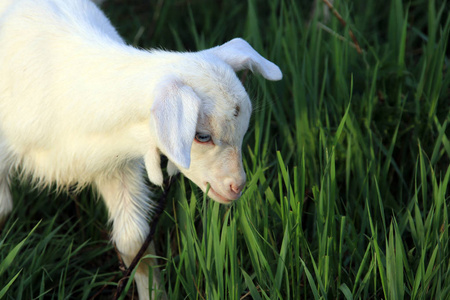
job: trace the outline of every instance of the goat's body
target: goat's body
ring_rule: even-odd
[[[155,147],[149,125],[150,110],[156,77],[165,71],[158,69],[171,62],[172,56],[156,51],[152,53],[135,49],[126,45],[101,12],[89,1],[43,0],[17,0],[0,7],[0,220],[12,209],[12,200],[8,185],[8,174],[13,171],[30,178],[39,186],[54,184],[61,188],[94,184],[102,195],[108,208],[113,225],[113,239],[121,252],[126,263],[130,263],[148,232],[147,220],[151,214],[152,203],[142,179],[142,157],[148,150]],[[136,276],[141,299],[148,297],[147,269],[143,266]]]
[[[125,45],[102,14],[91,15],[97,11],[89,1],[61,1],[56,7],[53,1],[24,1],[17,1],[8,9],[0,12],[0,110],[0,140],[1,150],[12,168],[20,167],[22,174],[31,175],[37,183],[46,184],[54,182],[61,186],[77,184],[84,185],[126,163],[130,160],[141,159],[151,141],[148,124],[152,99],[148,96],[153,88],[152,74],[159,74],[155,69],[168,61],[161,55],[137,50]]]
[[[155,184],[162,185],[162,175],[159,155],[163,152],[169,159],[168,173],[180,170],[205,191],[210,183],[209,195],[217,201],[228,203],[239,197],[245,182],[240,150],[251,112],[251,103],[242,85],[234,72],[243,68],[255,69],[268,79],[277,81],[282,77],[279,68],[262,57],[242,39],[235,39],[221,46],[195,53],[179,53],[139,50],[125,44],[102,12],[89,0],[2,0],[0,4],[0,223],[12,209],[12,199],[8,184],[9,175],[13,170],[25,177],[29,177],[39,186],[54,184],[61,188],[93,184],[101,195],[108,209],[113,228],[112,237],[125,263],[129,265],[149,231],[147,220],[151,215],[152,203],[142,177],[144,161],[149,179]],[[141,300],[148,298],[148,267],[142,262],[135,277]],[[159,288],[158,272],[155,268],[153,288]],[[197,141],[197,132],[203,138]]]

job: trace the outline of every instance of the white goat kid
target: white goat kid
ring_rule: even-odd
[[[280,80],[282,75],[278,67],[261,56],[242,39],[235,39],[221,46],[194,53],[178,53],[153,50],[139,50],[125,44],[102,12],[89,0],[2,0],[0,7],[0,221],[12,210],[12,199],[8,185],[9,176],[12,172],[31,179],[39,187],[56,184],[58,188],[81,187],[91,184],[99,191],[108,209],[112,226],[112,238],[128,266],[149,232],[148,220],[152,214],[153,203],[143,180],[143,160],[149,178],[154,184],[162,185],[163,177],[160,165],[160,153],[169,158],[168,169],[170,176],[179,170],[205,191],[208,183],[211,187],[208,196],[222,203],[229,203],[239,197],[246,181],[241,160],[241,144],[249,123],[251,102],[234,72],[246,68],[259,73],[269,80]],[[148,266],[142,262],[135,276],[140,299],[148,299]],[[153,289],[159,288],[157,270]]]

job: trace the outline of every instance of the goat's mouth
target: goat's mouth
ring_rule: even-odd
[[[234,201],[232,200],[224,197],[213,189],[214,188],[210,185],[208,192],[208,196],[214,200],[220,203],[225,204],[229,204]],[[207,184],[204,185],[207,186]],[[205,189],[206,191],[206,188]]]

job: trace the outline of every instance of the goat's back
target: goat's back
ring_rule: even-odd
[[[114,99],[126,99],[126,81],[120,87],[114,80],[118,81],[118,74],[129,74],[116,71],[124,64],[123,57],[118,57],[114,49],[126,48],[122,40],[103,13],[89,0],[22,0],[8,1],[2,0],[0,7],[0,151],[9,155],[9,164],[20,167],[22,171],[41,181],[45,184],[55,181],[62,185],[70,185],[76,182],[90,182],[95,174],[109,168],[115,168],[120,162],[131,158],[125,156],[132,151],[125,147],[131,143],[127,138],[131,129],[123,125],[131,118],[137,119],[136,114],[126,112],[124,107],[130,105]]]

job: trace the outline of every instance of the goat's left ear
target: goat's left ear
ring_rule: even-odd
[[[151,120],[156,131],[157,140],[158,146],[162,153],[166,155],[173,163],[186,169],[190,167],[190,156],[191,148],[195,135],[199,110],[201,101],[191,87],[186,85],[175,77],[168,77],[159,82],[155,89],[155,98],[151,108]]]
[[[209,51],[227,63],[236,71],[244,69],[249,69],[253,72],[258,72],[265,78],[269,80],[276,81],[282,79],[282,73],[279,67],[263,57],[256,51],[244,40],[240,38],[236,38],[222,45],[206,50]]]

